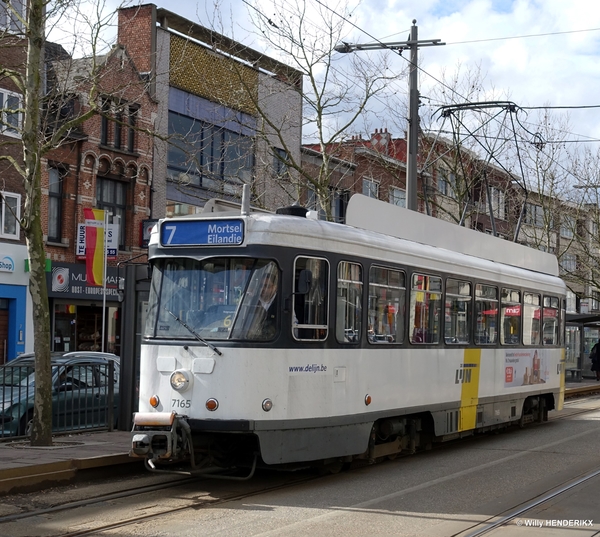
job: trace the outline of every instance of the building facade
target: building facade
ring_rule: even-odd
[[[143,233],[145,222],[152,218],[153,144],[152,119],[156,113],[156,104],[149,94],[146,82],[122,45],[115,45],[107,55],[75,60],[64,54],[46,55],[48,75],[46,129],[58,129],[65,121],[86,117],[92,100],[98,110],[65,134],[57,148],[46,154],[43,160],[42,191],[44,202],[42,212],[45,247],[48,263],[47,279],[52,319],[52,351],[103,350],[120,354],[121,340],[121,320],[117,289],[117,266],[144,256]],[[107,234],[106,249],[107,262],[106,301],[103,287],[91,285],[86,276],[86,208],[100,209],[106,213]]]
[[[22,109],[23,99],[16,85],[8,75],[0,76],[0,155],[5,158],[0,158],[0,365],[20,353],[33,351],[33,340],[29,336],[33,330],[33,322],[31,314],[31,300],[28,289],[29,277],[26,271],[27,249],[24,235],[18,223],[22,215],[25,194],[22,176],[17,169],[8,159],[12,159],[20,166],[23,161],[23,152],[20,142],[20,133],[23,122]],[[26,56],[22,43],[22,24],[2,3],[0,7],[0,66],[22,72]],[[24,15],[24,6],[17,2],[14,7]]]
[[[183,18],[172,12],[149,5],[119,10],[119,42],[126,46],[139,69],[144,72],[157,104],[154,174],[162,183],[156,186],[155,202],[166,208],[166,215],[192,214],[201,210],[208,199],[216,198],[239,202],[243,184],[251,185],[254,204],[271,209],[290,202],[289,189],[272,179],[280,172],[282,160],[277,156],[290,153],[299,161],[301,142],[301,101],[302,79],[298,71],[211,30]]]

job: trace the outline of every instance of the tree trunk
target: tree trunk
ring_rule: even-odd
[[[35,366],[36,378],[31,444],[37,446],[52,446],[52,385],[50,355],[50,320],[45,268],[45,256],[41,218],[41,150],[40,115],[43,66],[42,57],[44,38],[44,0],[29,0],[27,35],[28,45],[24,96],[24,117],[22,139],[24,154],[25,176],[24,180],[26,193],[24,216],[22,222],[27,242],[30,271],[29,287],[33,305]]]

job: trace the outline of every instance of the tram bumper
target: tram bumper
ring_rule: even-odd
[[[140,457],[155,461],[168,461],[188,459],[190,455],[190,429],[185,416],[164,412],[155,413],[151,412],[139,412],[134,414],[132,437],[132,444],[130,452],[130,457]]]

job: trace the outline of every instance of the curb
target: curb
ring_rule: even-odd
[[[594,385],[587,385],[576,387],[570,385],[569,388],[565,389],[565,399],[571,398],[579,395],[586,394],[600,393],[600,383]]]
[[[35,464],[2,470],[0,470],[0,496],[20,492],[30,492],[58,484],[65,484],[80,476],[84,472],[110,466],[116,466],[144,462],[140,459],[135,459],[124,453],[80,459],[74,459],[42,464]],[[36,473],[31,473],[33,469]]]

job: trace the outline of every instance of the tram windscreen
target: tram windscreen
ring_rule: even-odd
[[[193,339],[197,336],[204,339],[235,339],[268,340],[273,338],[277,332],[279,312],[278,299],[279,270],[273,261],[262,259],[234,258],[213,258],[202,260],[169,258],[158,260],[154,266],[145,336],[150,337],[172,339]]]

